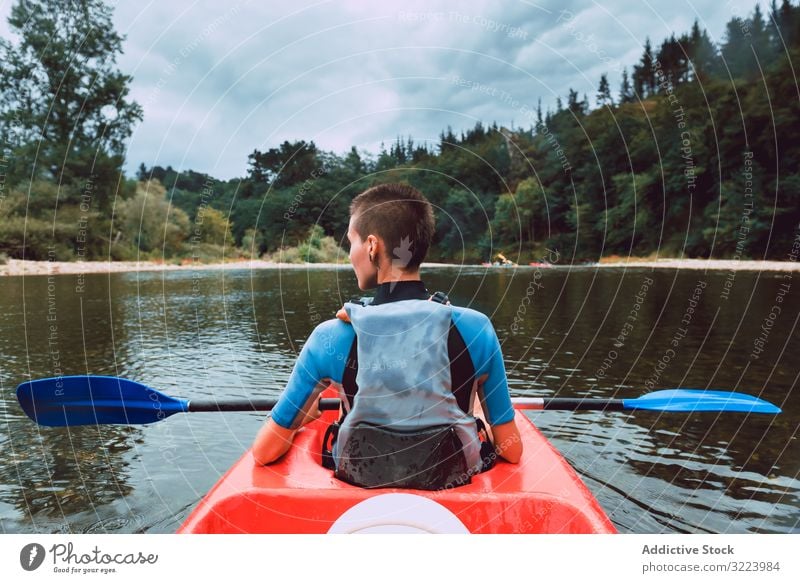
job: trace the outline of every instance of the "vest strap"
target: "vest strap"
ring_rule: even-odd
[[[434,301],[438,303],[445,304],[449,304],[449,299],[446,293],[440,291],[436,291],[429,299],[429,301]]]
[[[489,437],[488,432],[484,423],[481,418],[476,418],[476,423],[479,437],[481,438],[480,452],[483,465],[481,472],[487,471],[493,468],[497,460],[497,454],[495,446]]]
[[[322,466],[327,469],[332,470],[336,470],[334,458],[332,452],[333,446],[338,436],[340,425],[340,421],[345,416],[343,412],[340,420],[329,425],[323,437],[322,448]]]

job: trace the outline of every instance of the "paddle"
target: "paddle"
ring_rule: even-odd
[[[25,413],[40,425],[51,426],[71,426],[105,424],[147,424],[162,420],[176,413],[192,412],[247,411],[270,411],[277,403],[277,398],[215,400],[209,399],[180,399],[168,396],[141,383],[117,377],[88,375],[50,378],[21,383],[17,388],[17,397]],[[339,399],[320,399],[320,410],[335,410],[339,408]]]
[[[776,414],[781,413],[781,409],[771,403],[756,397],[742,393],[708,390],[678,388],[655,391],[634,399],[532,398],[516,398],[512,399],[516,409],[550,410],[599,410],[606,411],[643,410],[667,412],[734,412]]]
[[[187,412],[250,411],[269,411],[277,404],[277,398],[254,399],[188,400],[173,398],[135,381],[110,376],[67,376],[26,382],[17,386],[17,397],[25,413],[40,425],[51,426],[69,426],[107,424],[145,424],[159,421],[176,413]],[[512,399],[515,408],[542,410],[601,410],[606,411],[645,410],[671,412],[690,412],[713,411],[778,414],[782,410],[765,400],[740,393],[684,389],[670,389],[652,392],[636,399],[519,398]],[[319,410],[338,410],[340,401],[337,399],[320,399]]]

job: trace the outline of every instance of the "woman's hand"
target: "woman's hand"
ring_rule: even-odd
[[[348,315],[344,307],[344,306],[336,313],[336,317],[341,320],[347,323],[351,323]]]

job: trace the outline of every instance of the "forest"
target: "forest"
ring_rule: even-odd
[[[140,165],[135,177],[124,175],[125,143],[144,111],[129,95],[133,78],[109,65],[122,50],[123,38],[113,30],[111,9],[99,0],[85,0],[54,11],[53,0],[16,1],[8,22],[20,41],[0,40],[0,257],[46,260],[136,259],[217,261],[224,258],[259,257],[302,245],[296,260],[319,261],[326,255],[313,252],[327,236],[344,245],[351,198],[376,183],[404,181],[420,189],[436,207],[437,231],[427,260],[460,263],[489,261],[499,252],[518,263],[535,261],[550,248],[578,263],[610,256],[784,259],[800,226],[800,95],[793,63],[800,63],[800,8],[785,0],[763,12],[757,5],[747,18],[732,17],[722,43],[714,44],[696,20],[690,31],[645,44],[640,60],[624,70],[620,87],[612,88],[603,74],[591,99],[572,89],[543,112],[540,96],[531,95],[524,127],[506,127],[488,120],[463,131],[442,128],[437,143],[415,141],[412,136],[397,135],[376,153],[352,148],[346,154],[323,151],[311,140],[287,141],[249,155],[247,176],[223,181],[198,171]]]

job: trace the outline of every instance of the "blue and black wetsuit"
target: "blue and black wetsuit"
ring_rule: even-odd
[[[318,324],[303,347],[286,388],[272,414],[273,421],[284,428],[294,429],[330,379],[340,386],[346,414],[334,456],[340,469],[342,456],[352,456],[355,449],[345,447],[358,438],[349,439],[351,434],[366,435],[360,428],[373,427],[403,435],[434,427],[451,426],[463,451],[467,474],[472,475],[482,469],[480,445],[470,407],[477,391],[490,426],[510,422],[514,416],[498,339],[489,318],[476,310],[426,301],[431,297],[421,280],[381,283],[370,305],[345,304],[352,323],[334,319]]]

